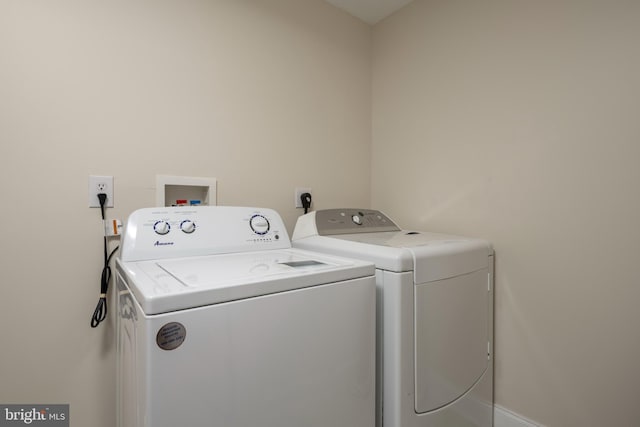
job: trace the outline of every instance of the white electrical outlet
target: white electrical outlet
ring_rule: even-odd
[[[91,175],[89,178],[88,193],[89,207],[100,207],[100,203],[97,195],[100,193],[104,193],[107,195],[105,207],[114,207],[114,201],[113,176],[95,176]]]
[[[303,206],[301,200],[301,195],[304,193],[308,193],[312,194],[312,189],[310,188],[295,188],[295,207],[298,208],[303,208]]]

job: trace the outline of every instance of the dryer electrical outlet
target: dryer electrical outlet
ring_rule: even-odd
[[[302,194],[307,193],[312,194],[312,189],[308,187],[296,187],[294,191],[294,193],[295,201],[294,199],[295,205],[293,205],[297,208],[303,208],[301,197]]]
[[[104,193],[107,195],[105,207],[114,207],[114,190],[113,183],[114,181],[113,176],[99,176],[89,175],[88,193],[89,207],[92,208],[100,208],[100,203],[97,195],[100,193]]]

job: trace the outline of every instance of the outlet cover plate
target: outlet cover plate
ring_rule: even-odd
[[[94,207],[99,208],[100,204],[97,194],[102,193],[108,194],[107,195],[105,206],[106,207],[114,208],[113,176],[99,176],[89,175],[88,194],[89,208]]]

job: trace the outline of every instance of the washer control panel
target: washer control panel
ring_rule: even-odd
[[[270,209],[237,207],[211,206],[173,207],[140,209],[131,214],[127,222],[123,239],[121,257],[123,261],[146,260],[236,252],[291,248],[290,240],[283,222],[278,213]]]

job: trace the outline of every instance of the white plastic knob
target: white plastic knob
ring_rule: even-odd
[[[166,235],[170,230],[170,224],[165,221],[157,221],[154,225],[154,230],[157,234],[162,235]]]
[[[261,235],[266,234],[269,230],[270,226],[268,220],[264,216],[260,215],[254,215],[250,220],[250,225],[253,231],[257,234]]]
[[[194,222],[190,220],[185,220],[181,222],[180,226],[181,230],[185,233],[190,234],[194,232],[196,228],[196,226]]]

